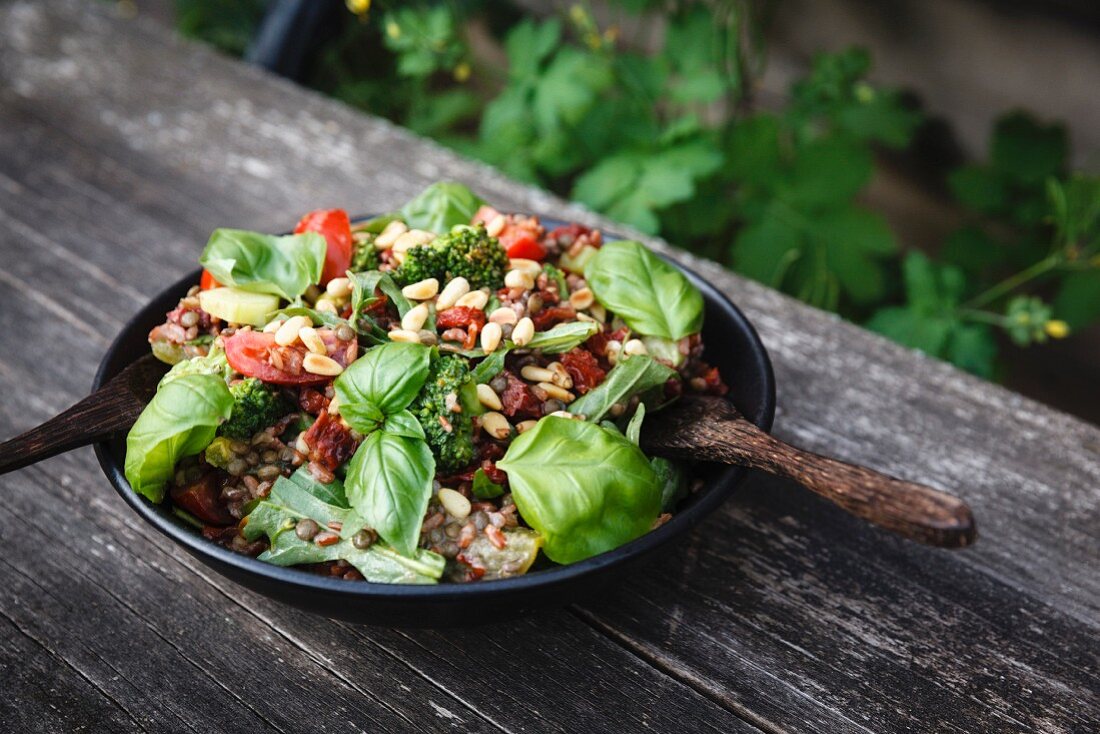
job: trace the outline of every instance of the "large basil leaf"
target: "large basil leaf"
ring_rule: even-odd
[[[599,422],[615,403],[625,404],[634,395],[642,395],[662,385],[677,375],[676,371],[645,355],[636,355],[620,361],[608,374],[604,381],[595,388],[569,405],[568,410],[575,415],[583,415],[588,421]]]
[[[243,230],[217,229],[213,233],[199,261],[221,284],[256,292],[274,294],[291,301],[299,298],[309,286],[320,281],[327,247],[325,239],[318,233],[306,233],[281,237]]]
[[[546,556],[559,563],[573,563],[617,547],[647,532],[660,511],[661,485],[644,453],[626,438],[590,422],[547,416],[515,439],[497,466],[507,472],[512,495],[524,520],[544,537]]]
[[[207,374],[188,374],[176,378],[160,386],[127,435],[124,473],[134,491],[157,503],[164,499],[164,484],[173,474],[176,464],[181,458],[199,453],[214,439],[218,425],[229,418],[233,405],[233,399],[223,377]]]
[[[643,335],[677,339],[699,332],[703,322],[703,297],[682,273],[636,241],[613,241],[605,244],[585,267],[585,279],[600,303],[620,317],[632,329]]]
[[[376,429],[382,420],[407,408],[420,390],[428,376],[431,356],[431,349],[421,344],[394,342],[371,348],[363,356],[351,363],[333,383],[339,401],[340,413],[355,429],[365,434]]]
[[[270,548],[258,557],[261,561],[283,566],[345,560],[359,570],[368,581],[382,583],[435,583],[443,573],[445,560],[437,554],[421,549],[408,558],[377,542],[365,550],[356,548],[350,539],[343,539],[331,545],[321,546],[311,541],[302,541],[293,530],[298,521],[309,518],[325,528],[330,523],[344,523],[352,512],[336,503],[343,495],[343,487],[336,488],[337,483],[321,484],[301,476],[301,470],[288,479],[279,477],[267,499],[259,503],[249,516],[242,533],[251,540],[267,535]]]
[[[401,208],[400,213],[409,227],[441,234],[448,232],[454,225],[469,224],[477,211],[485,202],[464,185],[453,182],[438,182],[428,187],[420,194]]]
[[[412,556],[419,539],[421,525],[431,494],[436,462],[425,440],[376,431],[365,439],[349,462],[345,482],[347,498],[357,517],[343,526],[342,535],[349,538],[359,527],[366,525],[376,530],[383,539],[403,555]]]

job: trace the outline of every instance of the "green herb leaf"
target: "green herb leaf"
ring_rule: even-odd
[[[485,202],[464,185],[453,182],[437,182],[427,188],[415,198],[404,205],[400,211],[403,218],[411,229],[420,229],[439,234],[447,233],[454,225],[469,224],[476,212]]]
[[[643,396],[650,391],[663,386],[670,379],[677,375],[676,371],[645,355],[636,355],[622,360],[612,368],[603,382],[568,406],[568,411],[575,415],[583,415],[588,422],[599,422],[616,403],[624,405],[635,395]]]
[[[431,350],[420,344],[394,342],[371,348],[361,357],[350,364],[334,381],[334,388],[339,401],[341,414],[355,428],[364,434],[377,428],[378,422],[407,408],[424,384],[430,368]]]
[[[425,433],[422,426],[413,414],[407,410],[402,410],[400,412],[387,416],[380,429],[391,435],[402,436],[414,439],[425,439]]]
[[[400,316],[404,316],[414,305],[402,294],[401,289],[393,280],[390,274],[375,270],[349,274],[353,289],[351,302],[352,308],[352,322],[358,319],[364,309],[373,304],[377,299],[377,292],[381,291],[397,309]]]
[[[544,550],[550,559],[563,564],[576,562],[615,548],[642,535],[650,529],[660,509],[661,486],[648,460],[639,448],[623,437],[590,422],[547,416],[513,441],[498,467],[507,472],[513,497],[522,516],[545,540]]]
[[[696,333],[701,329],[703,318],[703,297],[681,272],[652,253],[640,243],[632,241],[614,241],[605,244],[586,266],[585,277],[599,302],[620,317],[634,330],[642,334],[677,339]]]
[[[360,520],[378,532],[381,537],[403,555],[412,557],[419,539],[420,529],[431,494],[436,462],[425,440],[376,431],[367,436],[348,464],[345,488],[349,502]],[[349,537],[357,530],[351,522],[343,527],[342,536]]]
[[[323,268],[327,246],[325,239],[317,233],[306,233],[279,237],[250,231],[217,228],[213,233],[199,261],[221,284],[255,292],[274,294],[291,301],[300,297],[309,286],[318,282]]]
[[[187,374],[160,386],[127,435],[124,473],[133,490],[156,504],[164,499],[166,481],[173,475],[177,461],[184,457],[199,454],[214,438],[218,425],[229,418],[234,401],[222,376],[206,374]]]
[[[475,472],[471,490],[475,497],[484,500],[496,498],[504,494],[504,489],[502,485],[496,483],[489,479],[484,470],[479,468]]]

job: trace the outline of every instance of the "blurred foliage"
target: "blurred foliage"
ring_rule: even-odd
[[[612,20],[600,26],[586,3],[571,4],[558,16],[535,20],[507,0],[394,2],[347,1],[348,21],[338,37],[322,49],[306,80],[309,85],[374,114],[382,115],[524,180],[549,188],[647,233],[654,233],[817,306],[838,312],[885,335],[985,377],[994,376],[1001,339],[1027,347],[1100,320],[1100,179],[1068,171],[1069,141],[1065,129],[1014,111],[995,123],[987,160],[966,165],[950,173],[946,186],[968,218],[964,226],[927,251],[904,253],[882,216],[860,204],[881,149],[906,149],[925,117],[897,91],[869,84],[870,57],[859,48],[818,56],[779,110],[760,111],[749,98],[762,60],[762,5],[740,0],[607,0]],[[256,28],[264,3],[177,0],[182,31],[239,54]],[[660,14],[664,33],[654,44],[651,21]]]

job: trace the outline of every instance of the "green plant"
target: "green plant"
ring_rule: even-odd
[[[763,5],[746,0],[611,0],[604,4],[612,19],[600,26],[586,2],[576,2],[555,18],[527,18],[511,1],[383,3],[348,0],[357,19],[323,52],[307,83],[375,114],[380,114],[500,168],[514,177],[545,186],[647,233],[654,233],[822,308],[833,310],[901,342],[987,377],[996,374],[1001,343],[1030,346],[1100,321],[1100,179],[1069,172],[1067,131],[1016,112],[1002,117],[994,127],[987,161],[966,165],[948,175],[947,186],[968,220],[942,243],[927,243],[926,254],[904,252],[882,216],[860,203],[880,149],[904,149],[925,118],[898,91],[874,86],[867,79],[872,60],[860,49],[819,55],[780,108],[762,111],[750,97],[760,65]],[[180,0],[183,27],[231,50],[241,45],[219,41],[213,0]],[[655,42],[622,36],[627,24],[647,32],[649,23],[619,24],[615,19],[644,13],[663,16],[664,35]],[[222,23],[237,34],[248,25],[235,15]],[[465,223],[472,204],[459,206]]]

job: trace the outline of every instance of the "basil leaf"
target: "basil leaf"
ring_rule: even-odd
[[[680,465],[662,457],[654,457],[649,460],[661,486],[661,512],[671,512],[679,502],[687,493],[687,477]]]
[[[222,349],[214,346],[207,355],[193,357],[176,363],[161,379],[158,385],[158,389],[168,383],[186,375],[193,374],[216,375],[228,381],[233,372]]]
[[[386,227],[392,222],[401,220],[401,216],[395,213],[391,213],[374,217],[362,222],[352,225],[352,232],[365,232],[377,235],[382,233]]]
[[[613,241],[604,244],[586,265],[585,278],[599,303],[622,318],[631,329],[643,335],[662,337],[675,340],[700,332],[703,320],[703,297],[682,273],[636,241]]]
[[[547,416],[515,439],[497,466],[507,472],[513,497],[524,520],[544,537],[546,556],[558,563],[573,563],[617,547],[647,532],[651,527],[660,509],[660,484],[648,460],[639,448],[623,437],[590,422]]]
[[[435,472],[435,460],[425,441],[378,431],[369,435],[360,446],[348,464],[345,487],[349,503],[363,523],[377,531],[381,537],[403,555],[411,556],[416,548],[424,515],[432,492],[432,482]],[[345,523],[341,535],[348,538],[354,530]]]
[[[268,498],[259,503],[249,515],[242,532],[250,541],[266,535],[270,543],[269,549],[259,556],[260,560],[280,566],[286,566],[345,560],[359,570],[367,581],[382,583],[435,583],[442,574],[445,562],[438,554],[421,549],[409,558],[379,543],[360,550],[347,538],[325,547],[299,538],[293,530],[298,521],[308,518],[325,527],[331,522],[346,522],[352,513],[348,510],[325,501],[323,497],[336,495],[335,490],[325,490],[333,485],[314,483],[307,488],[297,481],[300,470],[289,479],[278,478]]]
[[[381,291],[395,306],[402,317],[414,306],[402,293],[400,289],[389,274],[376,270],[362,272],[348,274],[353,286],[353,290],[351,302],[354,322],[365,308],[373,304],[378,297],[375,292]]]
[[[624,404],[635,395],[641,395],[662,385],[677,375],[676,371],[654,360],[646,355],[636,355],[620,361],[615,365],[601,384],[569,405],[568,410],[575,415],[583,415],[588,421],[599,422],[616,402]]]
[[[477,211],[485,202],[464,185],[453,182],[438,182],[426,188],[423,192],[403,206],[400,213],[410,229],[419,229],[438,234],[446,233],[455,225],[470,223]]]
[[[597,323],[588,321],[575,321],[558,324],[545,332],[536,332],[532,338],[524,348],[529,349],[539,349],[546,354],[553,354],[565,352],[570,350],[586,341],[600,329]]]
[[[214,438],[218,425],[229,418],[234,401],[222,376],[206,374],[188,374],[176,378],[160,386],[127,435],[124,473],[133,490],[156,504],[163,501],[166,481],[173,475],[176,464],[181,458],[200,453]]]
[[[473,379],[476,384],[484,384],[489,382],[495,377],[504,369],[506,356],[510,348],[502,346],[487,356],[477,365],[473,369],[471,374]]]
[[[297,486],[322,502],[343,509],[349,509],[343,484],[338,478],[329,483],[323,483],[314,478],[307,466],[303,465],[296,470],[287,480],[293,483]]]
[[[645,416],[646,410],[645,403],[639,403],[634,414],[631,418],[626,427],[624,434],[626,438],[636,445],[639,445],[641,426]]]
[[[326,240],[318,233],[307,233],[279,237],[245,230],[217,229],[213,233],[199,261],[221,284],[255,292],[274,294],[291,301],[300,297],[308,287],[320,280],[327,248]]]
[[[431,351],[426,345],[398,342],[392,342],[369,349],[364,355],[350,364],[334,381],[334,388],[339,401],[341,415],[355,428],[364,434],[374,430],[380,420],[406,409],[416,396],[427,378],[430,366]]]
[[[485,500],[498,497],[504,494],[504,489],[502,485],[496,483],[489,479],[484,470],[479,468],[475,472],[472,484],[472,493],[479,499]]]
[[[271,316],[271,320],[281,317],[304,316],[312,320],[314,326],[321,326],[336,327],[342,325],[349,324],[346,320],[333,313],[321,311],[303,306],[290,306],[277,311]]]
[[[425,433],[423,428],[415,416],[409,410],[403,410],[398,413],[386,417],[384,422],[381,427],[384,432],[398,436],[403,436],[414,439],[425,439]]]

